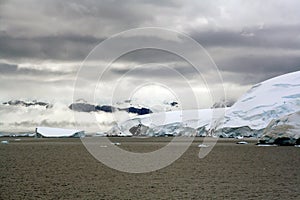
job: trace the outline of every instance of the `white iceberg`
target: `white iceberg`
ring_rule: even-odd
[[[206,144],[205,144],[199,144],[198,147],[201,148],[206,148],[210,146]]]
[[[244,141],[240,141],[235,144],[248,144],[248,142]]]
[[[50,138],[55,137],[53,138],[69,137],[73,137],[77,138],[84,137],[85,135],[84,131],[80,130],[66,129],[59,128],[43,127],[37,127],[36,130],[36,137],[43,137]]]

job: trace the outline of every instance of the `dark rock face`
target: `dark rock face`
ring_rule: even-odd
[[[94,105],[83,103],[74,103],[70,105],[69,108],[70,109],[74,111],[81,112],[91,112],[96,111],[96,109]]]
[[[105,105],[101,106],[97,105],[96,107],[95,105],[95,109],[98,111],[110,112],[111,113],[115,111],[115,108],[113,106],[109,106]]]
[[[260,136],[263,133],[264,129],[258,130],[252,130],[251,128],[247,126],[245,126],[241,127],[231,128],[225,127],[221,129],[216,131],[216,134],[223,137],[228,137],[233,138],[238,136],[251,137],[256,137]]]
[[[259,140],[258,144],[275,144],[281,146],[290,146],[297,145],[297,141],[300,143],[300,141],[296,140],[297,139],[286,137],[279,137],[275,139],[271,138],[268,138],[266,135],[264,138]]]
[[[282,146],[290,146],[295,145],[296,141],[295,139],[286,137],[278,137],[280,138],[276,138],[274,142],[274,144],[276,144]]]
[[[126,110],[128,111],[126,112],[133,113],[140,115],[143,115],[152,113],[152,111],[150,109],[146,108],[140,108],[130,107]]]
[[[141,136],[145,134],[146,134],[146,133],[149,128],[149,127],[146,126],[142,124],[137,124],[139,125],[133,126],[133,127],[129,129],[129,132],[133,134],[133,136]]]
[[[179,104],[177,103],[179,102],[172,102],[169,104],[173,107]]]
[[[101,111],[111,113],[115,111],[125,111],[130,113],[134,113],[140,115],[142,115],[152,113],[152,112],[150,109],[146,108],[134,108],[136,107],[122,108],[123,109],[112,107],[114,106],[105,105],[99,106],[101,105],[94,105],[86,103],[74,103],[70,105],[69,108],[70,109],[74,111],[81,112],[92,112]]]
[[[32,106],[42,106],[47,108],[51,108],[52,106],[52,105],[48,103],[42,102],[37,101],[27,102],[20,100],[12,100],[10,101],[2,103],[5,105],[18,106],[23,106],[27,107]]]

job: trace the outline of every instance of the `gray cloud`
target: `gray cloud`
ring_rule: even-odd
[[[148,0],[116,1],[98,1],[94,0],[82,1],[39,1],[31,0],[21,1],[0,1],[0,54],[1,92],[6,99],[21,96],[17,94],[32,96],[41,94],[44,98],[56,96],[67,96],[62,94],[72,94],[72,86],[77,68],[71,65],[80,66],[81,62],[98,43],[117,33],[133,28],[148,26],[162,27],[184,32],[205,47],[219,68],[224,78],[225,84],[232,84],[240,88],[240,93],[253,84],[272,77],[300,69],[300,42],[299,38],[300,28],[299,24],[300,14],[298,10],[300,2],[295,0],[287,1],[276,0],[271,2],[254,1],[248,2],[232,1],[228,2],[220,1],[198,1],[194,0],[184,1],[152,1]],[[138,65],[150,63],[164,64],[197,83],[198,76],[194,76],[196,72],[185,60],[168,52],[149,50],[131,52],[122,56],[116,61],[105,78],[108,84],[112,83]],[[128,74],[128,81],[134,84],[136,80],[154,77],[165,79],[176,87],[180,87],[180,83],[175,75],[166,72],[152,65]],[[140,37],[127,38],[131,43],[138,44],[151,40],[161,43],[169,47],[175,44],[167,37],[144,36]],[[100,64],[95,68],[91,69],[85,77],[76,77],[80,80],[84,79],[81,90],[86,90],[92,80],[88,79],[99,68],[107,67]],[[120,48],[126,44],[119,39],[114,46],[106,49],[105,56],[113,54],[115,49]],[[201,72],[210,79],[217,80],[211,72],[204,68]],[[195,57],[199,56],[196,52],[183,45],[184,51]],[[55,69],[44,66],[44,65],[56,63]],[[39,68],[29,66],[37,63],[42,63]],[[65,65],[59,65],[60,62],[69,63],[67,71]],[[50,88],[46,93],[42,88]],[[26,63],[27,67],[19,67]],[[208,62],[203,62],[204,67]]]
[[[8,74],[15,73],[17,71],[18,67],[19,66],[14,64],[0,63],[0,74]]]
[[[23,76],[25,75],[31,77],[31,76],[35,78],[33,79],[37,79],[39,76],[43,76],[40,78],[45,78],[45,76],[47,77],[65,75],[75,75],[75,71],[68,71],[70,72],[64,71],[62,70],[58,71],[46,69],[37,69],[28,67],[24,68],[25,67],[20,67],[16,64],[0,63],[0,76],[6,76],[11,75],[15,77],[15,78],[18,76]]]
[[[29,37],[13,37],[6,34],[0,34],[0,56],[7,59],[18,60],[65,60],[69,61],[73,60],[82,61],[88,54],[99,42],[103,41],[103,38],[97,38],[89,36],[64,35],[56,36],[48,36],[31,38]]]
[[[225,29],[215,31],[211,30],[200,32],[195,31],[190,33],[192,38],[196,40],[201,44],[206,47],[242,47],[271,48],[294,49],[298,50],[300,47],[299,32],[300,34],[300,24],[287,25],[283,24],[284,25],[275,25],[264,27],[245,27],[238,31]]]

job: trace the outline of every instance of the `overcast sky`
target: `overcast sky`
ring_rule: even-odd
[[[221,85],[225,88],[227,98],[236,99],[254,84],[275,76],[299,70],[300,66],[300,1],[295,0],[249,1],[199,1],[195,0],[187,1],[166,1],[139,0],[125,1],[83,0],[71,1],[51,0],[47,1],[29,0],[1,0],[0,6],[0,81],[1,101],[16,99],[30,100],[34,99],[52,102],[60,101],[69,103],[73,101],[74,80],[83,80],[79,89],[82,93],[82,98],[85,98],[84,91],[93,90],[91,82],[97,81],[87,76],[75,78],[82,62],[99,43],[116,34],[130,29],[148,27],[156,27],[165,28],[185,34],[195,40],[204,47],[220,71],[224,81],[220,83],[216,73],[209,70],[202,70],[200,74],[209,79],[210,88],[218,94],[222,91]],[[122,56],[112,64],[102,79],[103,83],[102,87],[98,88],[96,100],[102,103],[109,101],[109,97],[106,93],[118,87],[119,100],[138,97],[144,100],[160,98],[164,93],[166,99],[185,96],[188,100],[191,90],[204,102],[199,107],[209,106],[212,102],[207,97],[207,90],[205,90],[205,80],[201,80],[191,65],[177,55],[167,52],[149,49],[129,53]],[[154,34],[136,36],[126,39],[136,45],[142,44],[145,40],[164,44],[168,47],[172,46],[172,40],[167,35],[160,37]],[[104,66],[100,59],[95,61],[94,66],[90,65],[90,76],[97,70],[103,71]],[[203,60],[203,65],[211,65],[206,63],[208,58],[204,58],[184,45],[183,50],[188,54]],[[119,38],[115,43],[115,47],[106,49],[107,56],[113,54],[117,47],[128,44]],[[131,91],[128,95],[123,93]],[[117,81],[119,86],[114,85]]]

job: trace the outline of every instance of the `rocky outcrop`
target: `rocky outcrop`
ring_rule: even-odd
[[[115,111],[125,111],[129,113],[135,113],[133,114],[143,115],[152,113],[152,111],[150,109],[142,107],[143,108],[128,107],[130,108],[117,108],[113,106],[108,105],[104,105],[100,106],[101,105],[96,105],[85,103],[71,103],[73,104],[69,105],[69,109],[79,112],[94,112],[101,111],[111,113]]]
[[[96,111],[96,107],[93,105],[85,103],[74,103],[70,105],[69,108],[70,109],[74,111],[81,112],[92,112]]]
[[[137,124],[139,125],[133,126],[133,127],[129,129],[129,132],[134,136],[142,136],[146,135],[146,134],[148,130],[150,128],[142,124]]]
[[[3,105],[18,106],[23,106],[27,107],[34,106],[41,106],[47,108],[51,108],[52,106],[51,104],[39,101],[26,102],[21,100],[10,100],[12,101],[4,102]]]

